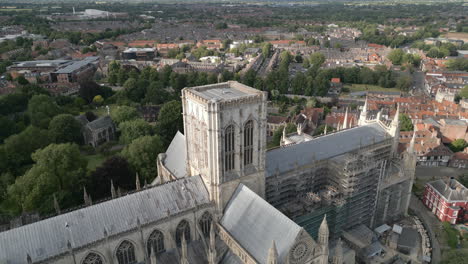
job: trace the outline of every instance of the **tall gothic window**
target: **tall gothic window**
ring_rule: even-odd
[[[212,218],[211,214],[209,212],[205,212],[202,216],[200,220],[199,219],[199,224],[202,232],[205,237],[208,237],[210,233]]]
[[[178,225],[176,231],[176,242],[177,246],[180,246],[182,241],[182,234],[184,234],[185,239],[188,243],[191,239],[190,234],[190,228],[189,224],[186,220],[182,220]]]
[[[156,230],[152,232],[148,239],[147,244],[148,255],[152,254],[150,253],[153,252],[155,253],[153,254],[157,254],[165,251],[164,240],[164,236],[162,232],[158,230]]]
[[[83,264],[102,264],[104,263],[102,257],[95,253],[89,253],[85,258],[82,263]]]
[[[227,127],[225,131],[224,146],[225,157],[224,162],[224,167],[225,171],[230,171],[234,169],[235,167],[235,144],[234,146],[235,141],[234,136],[234,132],[235,130],[233,125],[231,125]]]
[[[253,158],[253,121],[251,120],[245,124],[244,129],[244,165],[247,165],[252,164]]]
[[[127,241],[123,241],[119,246],[117,249],[116,253],[117,259],[119,264],[133,264],[137,263],[135,253],[135,248],[133,244],[131,242]]]

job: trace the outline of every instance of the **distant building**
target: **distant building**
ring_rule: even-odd
[[[468,220],[468,214],[466,214],[468,207],[468,189],[456,180],[452,179],[445,181],[440,179],[426,184],[423,198],[423,202],[435,215],[439,220],[453,224],[454,224]]]
[[[115,126],[111,118],[107,115],[99,118],[90,122],[86,117],[86,115],[81,115],[75,118],[82,124],[82,132],[84,139],[84,143],[91,146],[96,147],[104,143],[115,139]]]
[[[122,52],[122,59],[127,60],[141,60],[146,61],[153,60],[155,56],[155,53],[156,49],[154,48],[129,48]]]

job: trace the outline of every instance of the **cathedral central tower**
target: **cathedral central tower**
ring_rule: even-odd
[[[216,203],[219,210],[223,209],[238,185],[241,182],[262,197],[265,197],[265,177],[266,125],[267,93],[257,90],[234,81],[182,89],[184,128],[187,145],[187,175],[201,175],[208,189],[211,199]]]

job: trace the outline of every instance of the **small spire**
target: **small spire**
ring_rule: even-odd
[[[89,198],[88,193],[87,195],[86,187],[83,187],[83,197],[85,206],[89,206],[90,205]]]
[[[412,154],[413,152],[414,154],[414,149],[416,138],[416,130],[414,130],[413,133],[412,140],[411,138],[410,145],[408,151],[408,152]]]
[[[377,114],[376,120],[378,121],[382,120],[381,119],[382,110],[379,110],[379,112]]]
[[[211,221],[210,230],[210,237],[209,256],[208,263],[211,264],[217,264],[217,255],[216,248],[215,231],[213,221]]]
[[[150,264],[157,264],[157,260],[155,250],[154,252],[153,247],[150,247]]]
[[[30,255],[28,253],[26,257],[27,261],[28,264],[32,264],[32,259]]]
[[[138,173],[136,173],[136,189],[137,191],[141,190],[141,187]]]
[[[394,118],[392,122],[392,126],[399,126],[399,118],[400,108],[398,103],[397,108]]]
[[[187,243],[185,239],[185,233],[182,233],[181,246],[181,264],[189,264],[187,257]]]
[[[267,264],[277,264],[278,262],[278,254],[277,249],[275,243],[275,241],[273,240],[271,248],[269,250],[268,255]]]
[[[117,188],[117,196],[120,197],[122,196],[122,192],[120,186]]]
[[[322,222],[319,228],[318,236],[319,244],[321,244],[323,246],[328,246],[328,242],[329,232],[327,220],[326,214],[325,214]]]
[[[345,113],[344,121],[343,125],[343,129],[347,129],[348,127],[348,108],[346,108]]]
[[[286,126],[283,127],[282,138],[283,140],[286,139]]]
[[[210,248],[211,250],[215,250],[215,230],[214,230],[215,228],[213,222],[214,221],[211,221],[210,230]]]
[[[358,125],[361,126],[365,124],[367,119],[367,114],[368,104],[367,97],[366,95],[365,103],[360,114],[359,121],[358,120]]]
[[[327,124],[325,124],[324,133],[324,135],[327,135]]]
[[[88,205],[93,205],[93,203],[91,195],[89,193],[88,198]]]
[[[55,194],[54,192],[53,196],[54,208],[57,214],[59,215],[61,212],[59,204]]]
[[[113,182],[112,178],[111,180],[111,196],[112,198],[116,198],[117,197],[115,188]]]

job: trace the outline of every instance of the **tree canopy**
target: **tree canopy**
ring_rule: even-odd
[[[151,135],[152,133],[153,128],[152,127],[149,123],[142,119],[134,119],[136,120],[131,120],[122,122],[119,124],[119,128],[121,132],[120,138],[120,142],[124,144],[128,144],[130,143],[134,140],[140,137],[148,135]]]
[[[62,114],[55,116],[52,120],[49,125],[49,135],[52,141],[56,143],[74,143],[81,144],[83,140],[81,129],[81,125],[72,115],[66,114]]]
[[[164,104],[161,109],[158,116],[157,132],[162,138],[164,145],[168,145],[178,130],[183,133],[183,126],[182,107],[181,102],[173,100]]]
[[[57,197],[59,203],[65,207],[69,207],[81,203],[76,198],[76,193],[82,190],[78,187],[82,185],[86,171],[87,162],[80,154],[78,146],[75,144],[65,143],[67,144],[52,144],[43,149],[37,151],[31,156],[35,163],[31,169],[26,172],[26,174],[18,178],[15,183],[8,188],[7,205],[11,212],[18,214],[23,211],[38,211],[43,214],[53,212],[53,194]]]
[[[124,148],[122,152],[122,156],[129,162],[132,167],[134,171],[138,172],[142,178],[150,182],[156,177],[157,171],[156,165],[156,161],[158,154],[164,151],[163,144],[161,138],[157,135],[152,136],[146,136],[140,137],[134,140],[128,145]]]
[[[413,131],[414,129],[414,127],[411,120],[408,115],[404,114],[400,114],[399,118],[400,122],[400,131]]]
[[[56,103],[55,103],[51,97],[44,95],[35,95],[29,100],[28,107],[28,112],[30,119],[31,124],[38,127],[47,129],[51,120],[54,116],[60,113],[60,109]]]

